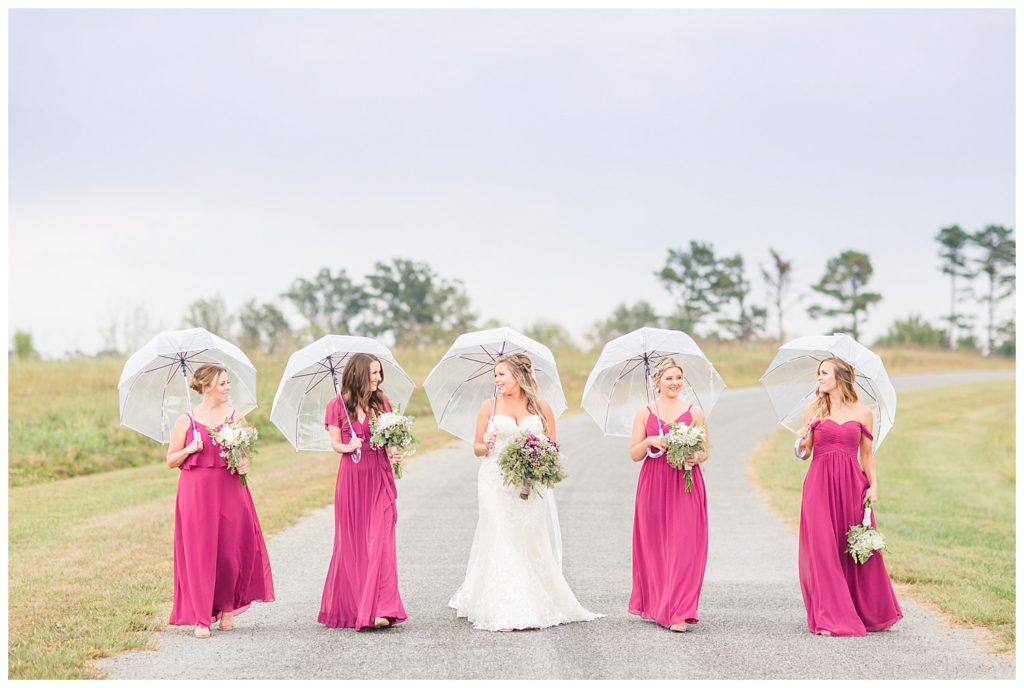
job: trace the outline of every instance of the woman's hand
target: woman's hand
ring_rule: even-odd
[[[866,501],[870,502],[872,508],[877,500],[877,496],[878,492],[877,485],[871,485],[867,490],[865,496]]]
[[[238,465],[236,470],[238,475],[245,475],[249,472],[250,466],[250,461],[247,459],[243,459]]]
[[[197,435],[189,445],[185,448],[188,455],[201,451],[203,447],[202,438]]]
[[[361,438],[355,435],[350,442],[345,445],[346,453],[352,453],[360,449],[361,449],[363,443]]]
[[[645,441],[645,443],[648,448],[654,448],[663,451],[667,448],[667,444],[663,436],[659,435],[648,437]]]
[[[706,461],[708,457],[708,454],[706,450],[700,450],[694,453],[693,458],[696,463],[702,463]]]
[[[797,435],[800,439],[805,439],[809,432],[809,425],[804,425],[798,430]]]
[[[493,446],[496,440],[497,436],[495,432],[485,432],[482,437],[482,443],[488,446]]]

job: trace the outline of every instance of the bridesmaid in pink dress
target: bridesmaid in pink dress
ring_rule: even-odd
[[[628,611],[677,632],[686,632],[688,623],[698,623],[698,605],[707,559],[708,538],[706,492],[699,464],[707,460],[707,452],[699,452],[690,463],[692,467],[692,492],[685,492],[685,471],[673,468],[660,453],[666,448],[657,428],[668,431],[670,421],[693,425],[704,421],[703,411],[679,398],[684,387],[683,370],[673,358],[662,359],[652,375],[658,397],[657,414],[653,406],[640,409],[634,418],[630,455],[633,461],[644,461],[638,481],[633,532],[632,592]]]
[[[227,406],[230,389],[227,370],[219,365],[203,364],[195,370],[190,385],[204,397],[191,416],[182,414],[173,427],[166,459],[169,468],[180,468],[175,511],[173,607],[169,621],[170,625],[194,625],[196,638],[209,638],[211,624],[219,619],[219,630],[228,631],[234,629],[234,616],[245,611],[253,601],[273,602],[274,592],[269,558],[249,489],[241,484],[239,475],[230,473],[218,447],[209,436],[209,429],[234,416],[234,411]],[[247,474],[249,467],[247,462],[238,469],[239,474]],[[193,420],[198,434],[193,433]]]
[[[328,627],[379,628],[401,623],[407,618],[399,593],[395,534],[397,519],[396,501],[397,493],[391,461],[386,451],[370,444],[370,425],[375,415],[392,410],[389,401],[380,389],[383,378],[382,366],[377,358],[368,354],[354,354],[342,373],[342,392],[347,407],[336,397],[328,404],[325,421],[334,450],[341,455],[336,487],[335,510],[335,534],[332,557],[326,579],[318,621]]]
[[[847,552],[846,531],[863,520],[865,500],[875,504],[878,488],[870,429],[873,421],[871,409],[859,402],[854,384],[855,371],[842,359],[828,358],[819,363],[817,371],[817,398],[806,410],[799,449],[805,458],[813,448],[813,459],[804,482],[800,523],[799,556],[799,576],[810,632],[827,636],[863,636],[868,632],[886,630],[903,617],[892,587],[881,553],[875,552],[865,564],[857,564]]]

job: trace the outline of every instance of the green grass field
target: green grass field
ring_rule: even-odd
[[[127,650],[152,646],[151,631],[162,627],[171,606],[173,503],[178,473],[163,467],[164,447],[118,425],[116,384],[123,361],[109,360],[9,363],[9,678],[91,678],[90,660]],[[253,357],[258,370],[260,407],[249,416],[264,438],[251,475],[252,489],[265,534],[269,537],[316,508],[331,503],[338,460],[332,455],[293,451],[268,422],[269,406],[287,357]],[[754,385],[776,350],[768,344],[748,347],[722,346],[705,350],[730,386]],[[891,373],[1010,366],[1012,361],[931,352],[892,363]],[[599,352],[555,351],[571,412],[577,410],[586,378]],[[422,389],[417,389],[408,411],[419,419],[417,430],[426,451],[451,439],[435,427]],[[414,380],[421,382],[444,350],[395,352]]]
[[[879,529],[885,534],[891,553],[886,555],[886,564],[893,581],[907,585],[911,595],[935,605],[955,621],[991,631],[996,651],[1015,652],[1015,382],[998,381],[900,394],[897,423],[877,456],[879,497],[876,513]],[[751,474],[771,505],[797,532],[802,485],[809,464],[792,458],[792,434],[782,428],[761,442],[751,461]]]

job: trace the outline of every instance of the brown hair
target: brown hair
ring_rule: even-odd
[[[855,377],[855,370],[851,365],[841,359],[834,357],[829,357],[819,362],[816,372],[820,372],[821,365],[826,362],[832,362],[834,366],[834,373],[843,401],[850,403],[856,402],[858,397],[854,383]],[[816,397],[813,408],[815,416],[823,412],[822,419],[831,416],[831,396],[816,389]]]
[[[680,364],[673,357],[667,357],[661,359],[655,366],[652,373],[652,383],[656,389],[665,373],[674,368],[679,369],[685,380],[685,372]]]
[[[522,353],[513,353],[496,358],[495,367],[501,363],[505,363],[521,388],[527,402],[527,410],[540,417],[544,433],[548,433],[548,424],[546,416],[542,411],[537,383],[533,375],[532,362],[529,357]]]
[[[213,385],[221,373],[227,373],[227,369],[220,365],[211,363],[207,363],[201,365],[194,370],[189,385],[191,389],[201,394],[208,387]]]
[[[384,370],[381,364],[381,381],[376,390],[371,390],[369,381],[372,362],[380,364],[380,360],[374,355],[365,353],[358,353],[353,355],[346,365],[342,374],[341,389],[345,403],[350,415],[355,415],[357,408],[362,407],[369,413],[373,411],[379,414],[385,413],[384,396],[381,389],[384,379]]]

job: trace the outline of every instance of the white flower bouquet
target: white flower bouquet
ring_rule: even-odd
[[[877,551],[888,551],[886,545],[885,538],[883,534],[871,526],[871,508],[869,503],[865,502],[865,513],[861,524],[852,526],[847,532],[848,547],[847,551],[858,564],[863,564]]]
[[[388,412],[375,416],[370,425],[371,436],[370,440],[371,444],[377,447],[396,451],[397,457],[391,460],[395,479],[402,479],[401,459],[415,453],[416,441],[412,431],[414,418],[400,414],[400,407],[397,412]]]
[[[210,437],[221,449],[220,455],[227,461],[229,471],[236,474],[239,466],[246,460],[251,458],[255,453],[255,442],[258,436],[256,428],[244,426],[237,420],[233,421],[226,419],[223,423],[210,431]],[[241,484],[247,487],[247,475],[240,475]]]
[[[669,465],[678,470],[685,469],[685,492],[691,492],[693,483],[692,476],[692,466],[686,464],[700,451],[706,451],[706,431],[704,425],[689,425],[681,423],[672,423],[664,437],[667,446],[666,460]]]

